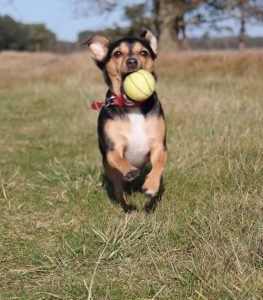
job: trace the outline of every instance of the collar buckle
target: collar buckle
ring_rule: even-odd
[[[116,97],[112,95],[111,97],[105,98],[105,105],[103,106],[108,107],[115,104],[114,102],[115,98]]]

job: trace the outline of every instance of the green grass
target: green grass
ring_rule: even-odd
[[[240,53],[200,53],[178,54],[166,58],[160,57],[156,70],[159,76],[158,91],[167,117],[169,158],[164,177],[165,192],[155,212],[149,214],[144,211],[144,205],[148,200],[139,192],[130,193],[129,200],[138,207],[138,212],[126,215],[117,203],[110,201],[104,184],[101,160],[97,146],[96,125],[97,113],[88,109],[87,104],[94,100],[103,99],[106,90],[100,73],[93,65],[87,53],[59,56],[48,54],[30,54],[0,53],[0,132],[0,299],[263,299],[263,196],[263,56],[262,52],[246,52]]]

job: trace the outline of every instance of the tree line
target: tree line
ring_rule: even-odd
[[[245,46],[245,40],[247,24],[257,24],[263,21],[263,0],[147,0],[137,5],[120,7],[125,3],[119,0],[74,0],[75,7],[78,14],[86,16],[91,10],[93,14],[106,12],[111,13],[115,10],[123,9],[123,19],[129,20],[130,24],[129,28],[123,29],[118,27],[113,30],[107,30],[112,34],[117,35],[122,31],[128,34],[138,33],[143,28],[150,28],[157,36],[161,43],[174,50],[180,48],[187,49],[189,45],[188,42],[187,29],[196,28],[203,26],[207,26],[207,31],[227,31],[233,32],[233,26],[238,27],[238,47],[242,50]]]
[[[36,51],[49,50],[51,44],[55,42],[56,38],[55,34],[48,29],[46,27],[44,24],[24,24],[16,21],[9,16],[0,16],[0,50],[17,50]]]

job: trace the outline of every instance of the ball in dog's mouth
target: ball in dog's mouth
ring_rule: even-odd
[[[156,82],[154,77],[153,74],[146,70],[142,69],[126,74],[125,75],[122,82],[122,92],[126,95],[129,100],[139,102],[145,101],[149,98],[151,97],[155,90]]]
[[[121,77],[121,94],[126,105],[133,105],[135,101],[135,100],[130,99],[126,93],[125,93],[123,85],[125,78],[132,73],[137,71],[139,70],[135,70],[133,71],[127,72],[122,74]]]
[[[135,101],[129,98],[126,94],[124,90],[123,85],[121,85],[121,93],[123,100],[128,107],[130,105],[131,106],[133,105]]]

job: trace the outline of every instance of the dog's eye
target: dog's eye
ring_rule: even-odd
[[[113,53],[113,56],[118,57],[119,57],[123,54],[119,51],[117,51]]]
[[[147,57],[148,56],[148,52],[144,50],[142,50],[141,52],[140,50],[140,55],[144,57]]]

